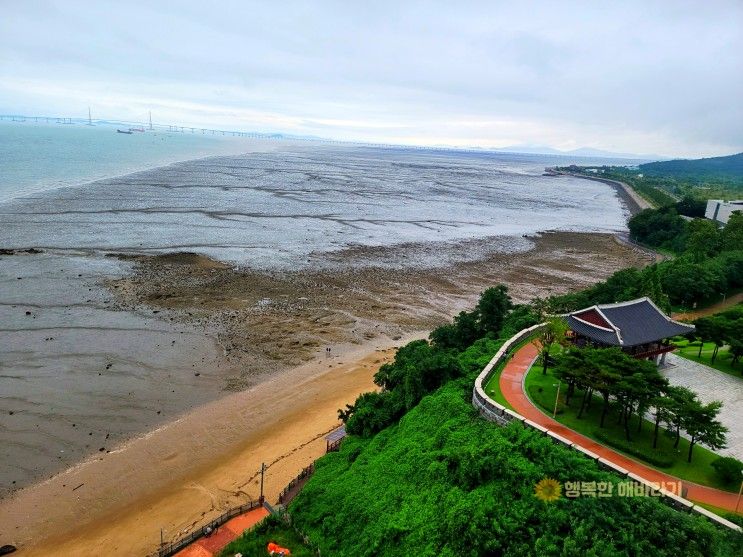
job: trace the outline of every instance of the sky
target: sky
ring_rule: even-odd
[[[687,157],[720,155],[743,151],[743,1],[609,1],[363,2],[138,1],[116,2],[0,0],[0,113],[86,117],[89,105],[95,118],[145,121],[150,110],[156,123],[309,135],[345,140],[402,144],[497,148],[519,145],[546,145],[563,151],[585,146],[617,152]]]

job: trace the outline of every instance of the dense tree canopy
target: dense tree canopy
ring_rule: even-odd
[[[631,218],[628,224],[631,237],[640,242],[650,246],[678,252],[683,250],[688,232],[686,222],[678,213],[674,207],[664,207],[660,209],[646,209]]]
[[[430,338],[433,344],[439,348],[444,349],[450,348],[463,350],[476,340],[487,335],[493,337],[498,335],[513,306],[504,284],[484,290],[474,311],[468,312],[463,311],[456,316],[453,323],[439,327],[430,333]],[[522,313],[521,317],[528,317]]]
[[[595,303],[612,303],[648,295],[661,309],[669,311],[672,305],[681,305],[689,307],[718,298],[721,294],[735,291],[743,286],[743,214],[734,213],[723,229],[707,219],[695,219],[688,222],[677,215],[674,207],[666,207],[658,210],[648,209],[630,219],[629,226],[633,239],[649,246],[674,252],[677,256],[640,270],[631,268],[620,270],[606,280],[580,292],[551,297],[548,301],[549,310],[556,312],[566,312],[589,306]]]
[[[394,361],[381,367],[374,379],[381,392],[363,394],[341,414],[351,435],[339,451],[317,461],[315,474],[289,508],[295,525],[321,548],[323,555],[384,556],[541,555],[677,555],[680,546],[686,555],[728,555],[743,552],[741,536],[717,529],[700,517],[674,511],[653,497],[563,498],[549,504],[534,497],[535,484],[546,477],[567,481],[608,482],[615,486],[619,478],[599,469],[596,463],[515,422],[504,429],[480,418],[470,404],[472,382],[508,336],[543,319],[548,305],[543,299],[528,305],[512,305],[504,286],[488,290],[474,311],[461,313],[452,323],[433,331],[430,342],[417,340],[399,349]],[[568,397],[580,390],[584,405],[594,392],[605,401],[601,427],[609,404],[617,404],[626,425],[632,415],[654,414],[657,431],[662,422],[679,435],[683,430],[697,442],[719,446],[725,431],[715,419],[717,405],[702,405],[692,391],[670,386],[652,363],[631,358],[617,349],[570,349],[558,357],[556,374],[568,383]],[[589,295],[600,295],[605,299],[659,288],[660,269],[651,271],[625,270],[590,291],[586,304],[595,302]]]
[[[328,455],[316,463],[316,472],[290,508],[295,525],[321,547],[322,555],[449,557],[497,555],[508,556],[636,555],[676,557],[682,547],[685,556],[717,556],[741,554],[741,536],[718,529],[704,519],[670,509],[655,497],[617,497],[617,477],[600,470],[596,463],[515,422],[504,429],[480,418],[470,404],[471,379],[452,382],[426,397],[396,424],[368,439],[353,437],[345,441],[340,452]],[[535,485],[545,477],[559,481],[612,482],[614,496],[602,499],[583,497],[544,502],[535,497]]]
[[[676,209],[680,215],[682,215],[694,218],[699,218],[704,217],[706,209],[706,200],[692,195],[685,195],[683,199],[676,204]]]
[[[462,360],[462,355],[472,356],[473,350],[484,346],[490,351],[492,344],[476,343],[478,339],[498,339],[502,328],[517,331],[536,323],[535,315],[528,306],[513,306],[505,285],[499,285],[484,291],[474,311],[460,313],[453,322],[435,329],[430,336],[431,342],[420,340],[412,342],[398,350],[394,362],[381,366],[374,378],[374,383],[382,389],[378,392],[365,393],[344,410],[339,411],[339,416],[346,424],[347,432],[368,437],[395,422],[426,395],[452,379],[462,376],[467,370],[467,360]]]

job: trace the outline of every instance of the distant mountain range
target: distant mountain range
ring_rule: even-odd
[[[494,151],[516,153],[538,154],[559,156],[590,157],[594,158],[617,159],[648,160],[662,160],[666,158],[656,155],[621,153],[612,152],[588,147],[583,147],[567,151],[563,151],[542,145],[515,145],[507,147],[494,149]]]
[[[640,168],[643,173],[650,175],[660,174],[688,178],[697,177],[715,177],[732,179],[738,181],[743,180],[743,152],[732,155],[691,160],[681,159],[641,164]]]

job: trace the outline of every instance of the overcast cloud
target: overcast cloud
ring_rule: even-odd
[[[541,144],[563,149],[587,146],[615,151],[685,156],[724,154],[743,151],[743,1],[492,2],[185,2],[45,2],[0,0],[0,112],[86,116],[89,104],[95,117],[145,120],[150,109],[156,122],[317,135],[342,139],[416,144],[497,147],[518,144]]]

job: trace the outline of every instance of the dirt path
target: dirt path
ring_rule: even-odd
[[[711,505],[731,511],[735,509],[738,494],[723,491],[682,480],[649,467],[616,452],[578,433],[547,416],[531,402],[523,390],[523,378],[539,352],[533,344],[527,344],[514,354],[513,358],[507,363],[500,377],[499,384],[503,395],[516,412],[577,444],[586,449],[641,477],[650,482],[680,482],[687,491],[686,497],[691,500]]]
[[[673,319],[692,321],[698,318],[708,316],[725,310],[739,303],[743,302],[743,292],[741,292],[728,297],[723,301],[718,302],[702,309],[687,311],[673,314]]]

